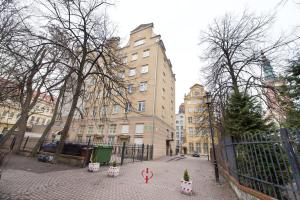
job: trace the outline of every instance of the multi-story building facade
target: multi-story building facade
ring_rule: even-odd
[[[85,119],[74,119],[68,134],[68,139],[72,140],[83,141],[91,140],[95,142],[108,143],[112,144],[125,142],[129,143],[154,145],[154,158],[175,153],[175,146],[173,143],[173,138],[175,134],[175,75],[172,70],[172,65],[166,54],[166,50],[160,35],[153,34],[153,23],[149,24],[143,24],[131,31],[129,40],[126,46],[119,49],[119,52],[126,66],[120,75],[128,85],[127,89],[128,96],[130,103],[124,107],[116,103],[104,106],[96,101],[92,103],[85,102],[84,108],[86,115]],[[53,134],[62,128],[58,120],[52,130]],[[104,112],[107,116],[105,121],[100,119]]]
[[[182,153],[182,147],[184,140],[184,132],[185,122],[185,118],[184,109],[181,109],[180,108],[182,108],[183,104],[179,107],[179,113],[177,114],[176,115],[176,147],[176,154],[178,153]]]
[[[197,152],[201,155],[207,156],[209,154],[209,150],[211,145],[211,141],[209,131],[209,127],[207,107],[206,102],[205,104],[206,93],[203,86],[199,84],[196,84],[191,87],[189,92],[184,98],[185,120],[185,125],[184,134],[185,140],[184,147],[184,153],[192,154],[193,152]]]
[[[29,129],[33,127],[31,126],[38,125],[47,125],[50,121],[52,117],[53,113],[54,103],[48,95],[42,95],[38,100],[34,108],[31,110],[29,118],[27,124],[27,128]],[[17,121],[21,112],[21,110],[17,103],[7,100],[7,101],[1,104],[0,107],[0,134],[5,134]]]

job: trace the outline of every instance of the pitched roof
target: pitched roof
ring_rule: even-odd
[[[153,23],[149,23],[145,24],[142,24],[137,27],[130,32],[133,33],[144,29],[149,27],[153,27]]]

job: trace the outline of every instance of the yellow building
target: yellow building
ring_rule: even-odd
[[[27,124],[28,129],[32,128],[33,125],[47,125],[50,121],[52,117],[53,113],[54,102],[52,102],[50,97],[46,95],[44,95],[39,98],[35,107],[34,108],[30,113],[29,118]],[[21,111],[19,106],[15,103],[8,100],[6,102],[1,104],[0,107],[0,134],[5,134],[17,121],[19,117]]]
[[[131,31],[129,40],[126,46],[119,49],[123,62],[128,66],[118,75],[123,78],[127,84],[130,103],[125,108],[115,103],[104,106],[100,101],[84,102],[84,111],[85,115],[84,119],[75,118],[72,123],[68,136],[68,140],[86,141],[91,140],[94,142],[100,142],[113,144],[125,142],[139,144],[146,144],[154,145],[154,158],[166,155],[175,154],[175,146],[172,142],[175,135],[175,75],[172,70],[172,65],[166,54],[166,50],[160,35],[153,33],[153,24],[142,24]],[[61,130],[64,123],[57,121],[51,132],[56,133]],[[101,120],[103,113],[108,117],[106,121]]]
[[[184,97],[185,119],[185,129],[184,133],[185,137],[184,149],[184,153],[193,154],[191,153],[197,152],[201,155],[208,155],[211,145],[211,141],[209,125],[207,108],[206,99],[206,93],[203,86],[199,84],[194,84],[190,89],[189,93]]]

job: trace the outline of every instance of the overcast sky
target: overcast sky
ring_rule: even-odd
[[[183,101],[184,94],[188,92],[190,87],[196,83],[204,84],[204,79],[200,72],[201,64],[199,57],[202,51],[198,45],[201,31],[205,30],[210,22],[216,17],[220,17],[227,12],[240,13],[246,8],[251,11],[260,14],[276,13],[276,22],[272,31],[274,35],[278,35],[282,33],[292,32],[296,25],[300,26],[300,5],[296,5],[295,0],[290,0],[283,4],[277,5],[281,0],[187,0],[183,1],[175,0],[116,0],[116,6],[109,8],[108,12],[111,19],[117,27],[117,33],[121,38],[123,44],[127,42],[130,31],[140,24],[154,22],[154,32],[161,35],[166,48],[166,54],[171,61],[173,66],[173,71],[176,75],[176,114],[178,111],[178,107]]]

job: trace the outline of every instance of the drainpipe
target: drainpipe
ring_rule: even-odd
[[[159,51],[158,53],[159,47],[158,49],[159,44],[159,40],[157,44],[156,60],[155,73],[154,82],[155,82],[153,102],[153,108],[152,123],[152,146],[154,143],[154,139],[155,125],[154,120],[155,122],[156,106],[156,102],[157,86],[157,76],[158,60],[158,55]]]

